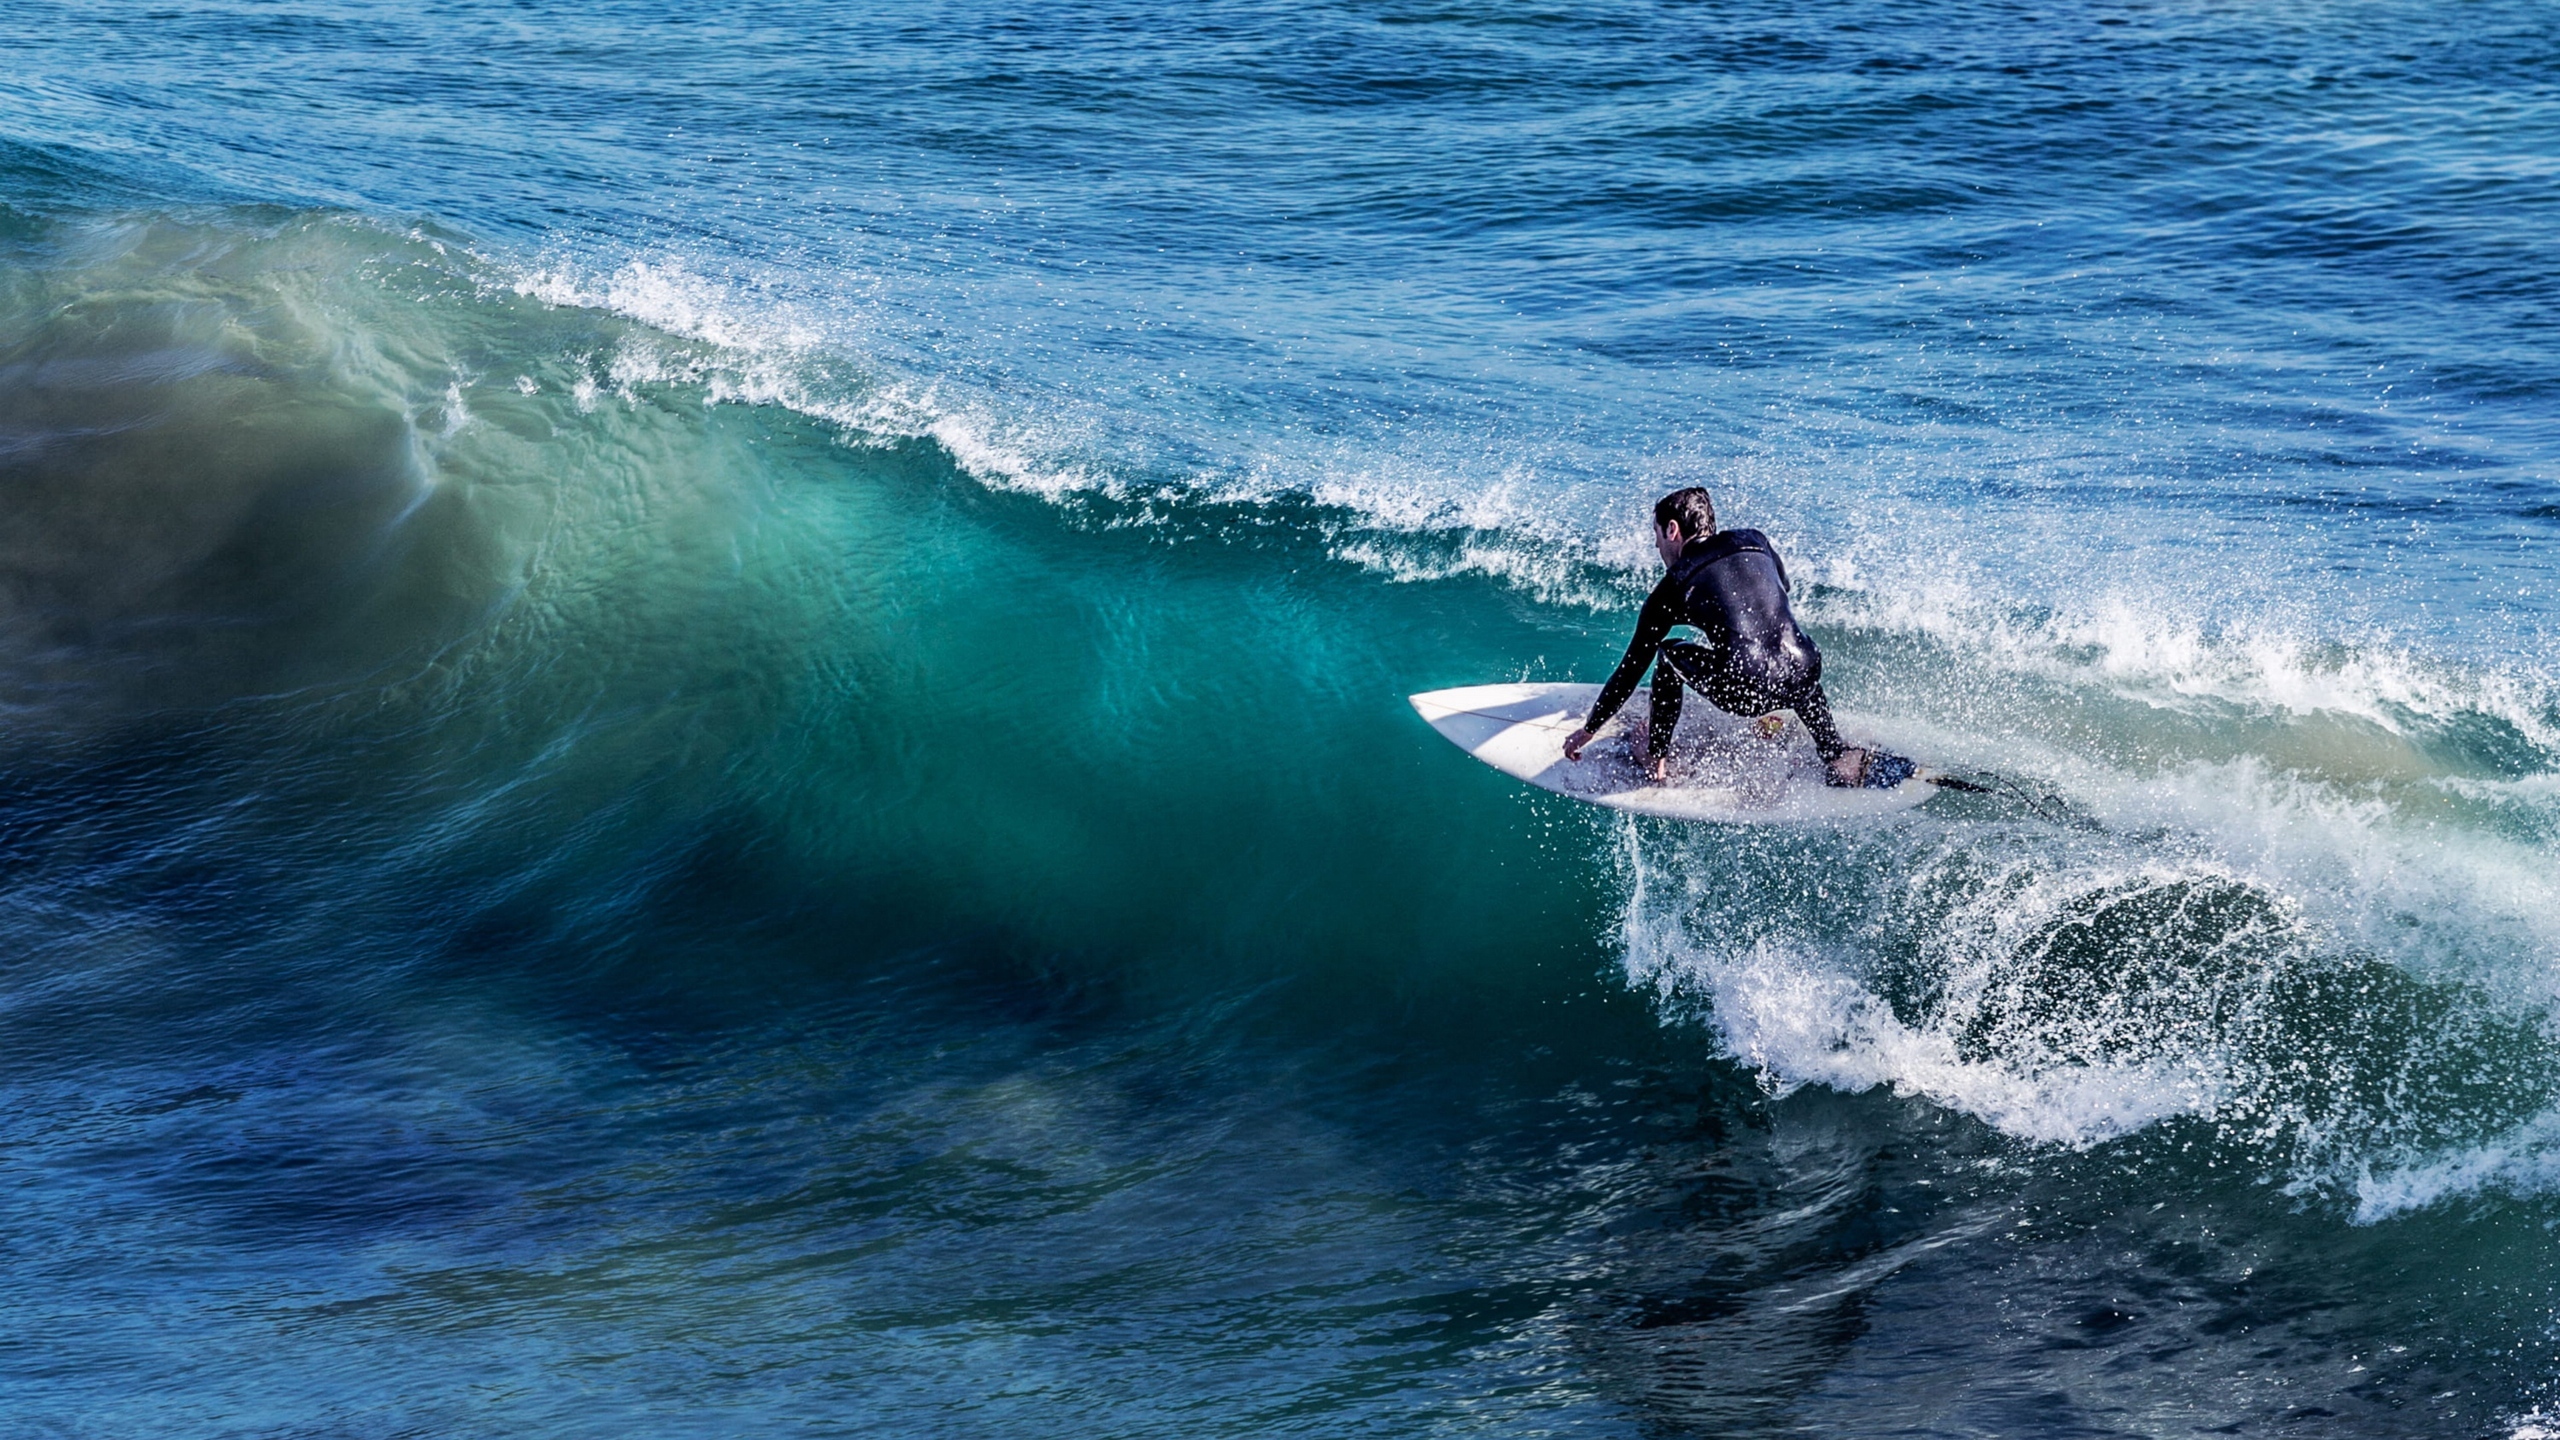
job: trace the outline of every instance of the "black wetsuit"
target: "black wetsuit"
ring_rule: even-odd
[[[1649,664],[1654,666],[1647,758],[1658,761],[1668,753],[1682,707],[1684,682],[1726,712],[1747,716],[1792,709],[1805,724],[1826,764],[1848,748],[1837,730],[1821,685],[1821,654],[1792,616],[1783,564],[1762,533],[1737,528],[1689,541],[1641,608],[1634,639],[1589,712],[1585,727],[1597,731],[1630,697]],[[1668,640],[1671,628],[1688,624],[1705,635],[1705,643]]]

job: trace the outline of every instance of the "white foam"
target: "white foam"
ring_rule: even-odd
[[[2515,1418],[2509,1431],[2508,1440],[2560,1440],[2560,1418],[2547,1414],[2541,1407],[2537,1406]]]
[[[1336,542],[1329,550],[1335,557],[1371,570],[1396,584],[1438,581],[1469,575],[1481,576],[1505,583],[1547,603],[1599,609],[1622,597],[1615,589],[1595,580],[1590,568],[1559,558],[1550,550],[1507,542],[1504,537],[1469,537],[1447,548],[1398,545],[1393,537],[1355,533]]]
[[[2560,771],[2547,771],[2510,779],[2460,775],[2431,776],[2427,783],[2441,793],[2484,805],[2495,810],[2548,825],[2560,822]]]
[[[2022,610],[2012,596],[1987,598],[1960,580],[1943,579],[1874,590],[1839,590],[1809,599],[1803,608],[1812,623],[1928,639],[1962,654],[1969,665],[2098,689],[2145,705],[2197,714],[2202,706],[2298,717],[2349,716],[2396,735],[2409,735],[2412,721],[2440,723],[2470,712],[2501,721],[2548,754],[2560,758],[2560,710],[2551,675],[2535,669],[2489,670],[2451,660],[2382,632],[2337,637],[2289,630],[2276,620],[2224,612],[2211,622],[2181,613],[2164,595],[2102,592],[2072,597],[2066,607],[2042,613]]]
[[[2333,941],[2418,971],[2487,987],[2522,1005],[2560,1001],[2560,976],[2547,963],[2560,949],[2560,877],[2546,848],[2446,820],[2413,816],[2379,786],[2343,786],[2275,768],[2256,756],[2145,777],[2116,775],[2090,783],[2082,793],[2098,818],[2127,831],[2164,830],[2163,844],[2200,856],[2292,904]]]
[[[2228,1088],[2212,1054],[2173,1054],[2117,1063],[2051,1055],[1964,1056],[1953,1024],[1911,1025],[1856,977],[1854,959],[1764,937],[1736,943],[1715,932],[1693,933],[1685,922],[1694,896],[1646,883],[1647,863],[1631,837],[1626,857],[1636,882],[1624,920],[1625,968],[1631,982],[1654,993],[1667,1012],[1711,1026],[1725,1054],[1757,1070],[1776,1093],[1813,1083],[1853,1093],[1880,1087],[1925,1098],[1974,1116],[2015,1138],[2082,1147],[2126,1135],[2172,1115],[2212,1113]]]
[[[991,486],[1059,498],[1086,492],[1115,493],[1116,478],[1089,464],[1054,457],[1078,432],[1054,413],[1036,430],[1000,422],[992,405],[944,383],[905,381],[868,373],[857,358],[855,375],[842,375],[845,354],[861,354],[847,336],[775,300],[741,296],[733,285],[697,275],[678,262],[632,260],[598,280],[561,261],[523,276],[511,289],[547,305],[600,309],[623,315],[693,346],[670,346],[637,337],[611,357],[604,377],[627,403],[636,403],[641,386],[697,386],[708,404],[774,405],[826,422],[861,444],[909,437],[934,439],[964,472]],[[582,378],[574,395],[582,410],[591,409],[598,387]]]
[[[552,306],[609,310],[671,334],[746,354],[808,350],[820,342],[822,331],[786,307],[773,303],[745,306],[730,286],[697,275],[680,262],[633,259],[599,280],[560,260],[518,278],[511,289]]]
[[[1622,953],[1629,982],[1654,994],[1668,1016],[1709,1025],[1723,1053],[1758,1070],[1774,1091],[1808,1084],[1921,1095],[2026,1141],[2085,1147],[2119,1138],[2173,1116],[2192,1116],[2254,1145],[2302,1191],[2346,1192],[2364,1221],[2489,1185],[2542,1189],[2560,1182],[2560,1115],[2488,1147],[2444,1149],[2426,1137],[2460,1115],[2432,1116],[2424,1090],[2390,1085],[2389,1110],[2367,1113],[2353,1073],[2430,1069],[2424,1053],[2332,1055],[2305,1072],[2274,986],[2291,967],[2396,963],[2430,983],[2462,984],[2511,1021],[2527,1021],[2559,1002],[2560,886],[2542,848],[2459,828],[2415,824],[2384,796],[2279,771],[2251,758],[2146,778],[2084,766],[2076,788],[2106,827],[2075,840],[2038,822],[2011,831],[1954,825],[1932,837],[1916,831],[1779,863],[1827,866],[1848,926],[1835,926],[1801,894],[1753,895],[1767,880],[1717,842],[1627,828],[1623,861],[1629,880]],[[2053,949],[2059,932],[2114,904],[2149,899],[2177,908],[2205,904],[2191,934],[2147,920],[2130,932],[2142,945],[2085,974]],[[1869,978],[1880,960],[1863,934],[1933,977],[1929,998],[1906,1019]],[[2446,1037],[2416,1033],[2393,1042],[2430,1049]]]
[[[2430,1157],[2376,1157],[2359,1167],[2353,1186],[2355,1223],[2371,1224],[2403,1213],[2495,1189],[2518,1193],[2548,1192],[2560,1185],[2560,1111],[2547,1112],[2493,1141]]]
[[[466,404],[464,392],[467,380],[458,376],[448,386],[442,397],[441,416],[438,432],[439,439],[450,440],[472,423],[473,417]]]

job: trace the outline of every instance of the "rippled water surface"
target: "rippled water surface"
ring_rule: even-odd
[[[2538,5],[1314,7],[308,4],[29,4],[0,26],[0,1341],[0,1414],[45,1435],[2450,1435],[2560,1433],[2560,879],[2559,21]],[[1994,785],[1844,832],[1637,822],[1520,788],[1432,737],[1402,697],[1442,685],[1603,674],[1651,577],[1644,508],[1691,481],[1781,544],[1851,728]]]

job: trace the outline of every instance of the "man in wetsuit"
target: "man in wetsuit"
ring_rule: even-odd
[[[1792,615],[1783,564],[1765,536],[1753,529],[1718,531],[1711,498],[1705,489],[1691,486],[1661,498],[1654,510],[1656,542],[1668,572],[1642,606],[1633,640],[1579,729],[1563,743],[1565,757],[1578,762],[1585,746],[1632,695],[1648,666],[1654,668],[1643,767],[1656,784],[1667,778],[1668,758],[1686,687],[1696,689],[1717,707],[1735,715],[1763,717],[1763,733],[1773,735],[1783,723],[1773,713],[1792,709],[1810,731],[1833,786],[1857,786],[1885,778],[1869,774],[1871,752],[1847,745],[1836,728],[1821,683],[1822,656]],[[1669,639],[1671,629],[1684,624],[1704,634],[1704,643]],[[1910,771],[1901,760],[1895,781]]]

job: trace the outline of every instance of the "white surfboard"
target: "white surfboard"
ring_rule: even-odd
[[[1892,789],[1847,789],[1827,785],[1810,737],[1792,714],[1773,738],[1693,697],[1686,706],[1672,747],[1669,783],[1646,782],[1629,747],[1629,721],[1644,714],[1644,691],[1640,691],[1587,748],[1578,763],[1563,759],[1561,743],[1580,723],[1601,687],[1586,683],[1476,685],[1412,695],[1409,701],[1434,729],[1480,761],[1541,789],[1633,813],[1687,820],[1758,824],[1819,824],[1853,822],[1907,809],[1938,793],[1933,772],[1925,768]]]

